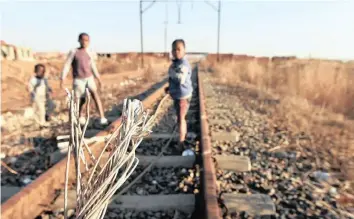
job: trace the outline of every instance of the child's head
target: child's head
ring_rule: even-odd
[[[78,40],[80,44],[81,47],[83,48],[87,48],[89,45],[89,39],[90,41],[89,36],[87,33],[81,33],[78,38]]]
[[[174,59],[182,59],[185,55],[185,41],[182,39],[175,39],[177,40],[173,41],[172,46],[172,54]]]
[[[36,64],[34,68],[34,71],[37,77],[42,78],[43,78],[46,70],[44,65],[42,64]]]

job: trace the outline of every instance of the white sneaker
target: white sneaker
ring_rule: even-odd
[[[83,126],[85,125],[86,121],[85,117],[80,117],[79,120],[80,125]]]
[[[101,118],[100,121],[100,125],[107,125],[108,124],[108,120],[105,118]]]

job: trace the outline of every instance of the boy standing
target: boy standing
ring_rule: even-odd
[[[108,122],[104,115],[102,104],[99,96],[97,90],[96,84],[94,78],[98,80],[99,87],[101,87],[101,82],[99,73],[95,64],[93,52],[89,50],[89,35],[86,33],[80,33],[78,40],[80,44],[80,47],[70,51],[62,73],[61,80],[61,88],[63,88],[63,83],[71,67],[72,67],[73,71],[73,87],[76,98],[79,98],[80,103],[79,116],[80,116],[79,121],[82,126],[86,122],[84,117],[81,117],[83,106],[86,101],[86,87],[92,96],[101,118],[99,123],[102,125],[106,125]]]
[[[185,57],[185,43],[183,39],[178,39],[172,42],[172,53],[173,59],[168,71],[169,77],[169,86],[167,89],[174,102],[174,105],[177,115],[179,130],[179,146],[184,148],[185,144],[185,140],[187,133],[187,126],[186,117],[189,107],[192,96],[193,89],[191,77],[192,73],[192,70],[188,61]]]
[[[36,122],[41,126],[39,127],[46,127],[47,125],[46,120],[46,116],[50,116],[46,114],[46,104],[50,99],[50,93],[52,93],[52,89],[50,87],[46,78],[44,78],[45,72],[45,66],[42,64],[39,64],[35,65],[34,70],[35,75],[31,77],[30,82],[29,80],[28,91],[30,92],[31,96],[31,102],[34,110],[35,118]]]

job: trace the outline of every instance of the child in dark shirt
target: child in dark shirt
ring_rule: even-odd
[[[183,39],[178,39],[172,42],[172,53],[173,59],[168,71],[169,79],[169,86],[167,89],[174,102],[174,105],[177,115],[179,130],[179,146],[184,148],[185,144],[185,140],[187,133],[187,125],[186,116],[189,108],[190,102],[192,95],[193,89],[191,77],[192,71],[191,67],[188,61],[185,56],[185,43]]]
[[[102,83],[95,63],[95,59],[96,55],[89,47],[90,41],[90,36],[86,33],[81,33],[79,36],[80,47],[74,49],[70,51],[61,76],[61,87],[63,88],[64,81],[69,72],[72,66],[73,81],[73,85],[75,96],[80,99],[79,112],[79,124],[84,125],[86,121],[85,117],[81,116],[82,115],[83,107],[86,102],[86,89],[88,89],[93,98],[100,115],[100,125],[107,125],[108,121],[105,117],[103,107],[95,81],[96,77],[100,89],[102,87]]]

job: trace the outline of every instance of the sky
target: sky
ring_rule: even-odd
[[[295,55],[299,57],[310,57],[336,59],[354,59],[354,0],[344,1],[259,1],[221,0],[220,52],[261,56],[270,56]],[[11,44],[30,47],[35,51],[55,51],[66,52],[78,45],[77,37],[80,32],[86,32],[90,34],[92,48],[98,52],[127,52],[140,51],[139,0],[125,1],[30,1],[0,0],[1,23],[0,38]],[[186,41],[187,51],[196,52],[217,52],[217,29],[218,15],[217,11],[203,1],[191,0],[183,2],[181,8],[181,24],[178,24],[178,9],[176,1],[169,0],[156,3],[143,14],[144,52],[161,52],[165,50],[164,37],[164,23],[166,15],[166,3],[168,10],[167,49],[170,50],[170,43],[177,38],[182,38]],[[147,7],[150,2],[144,2],[142,6]],[[213,5],[217,6],[217,1],[210,1]]]

